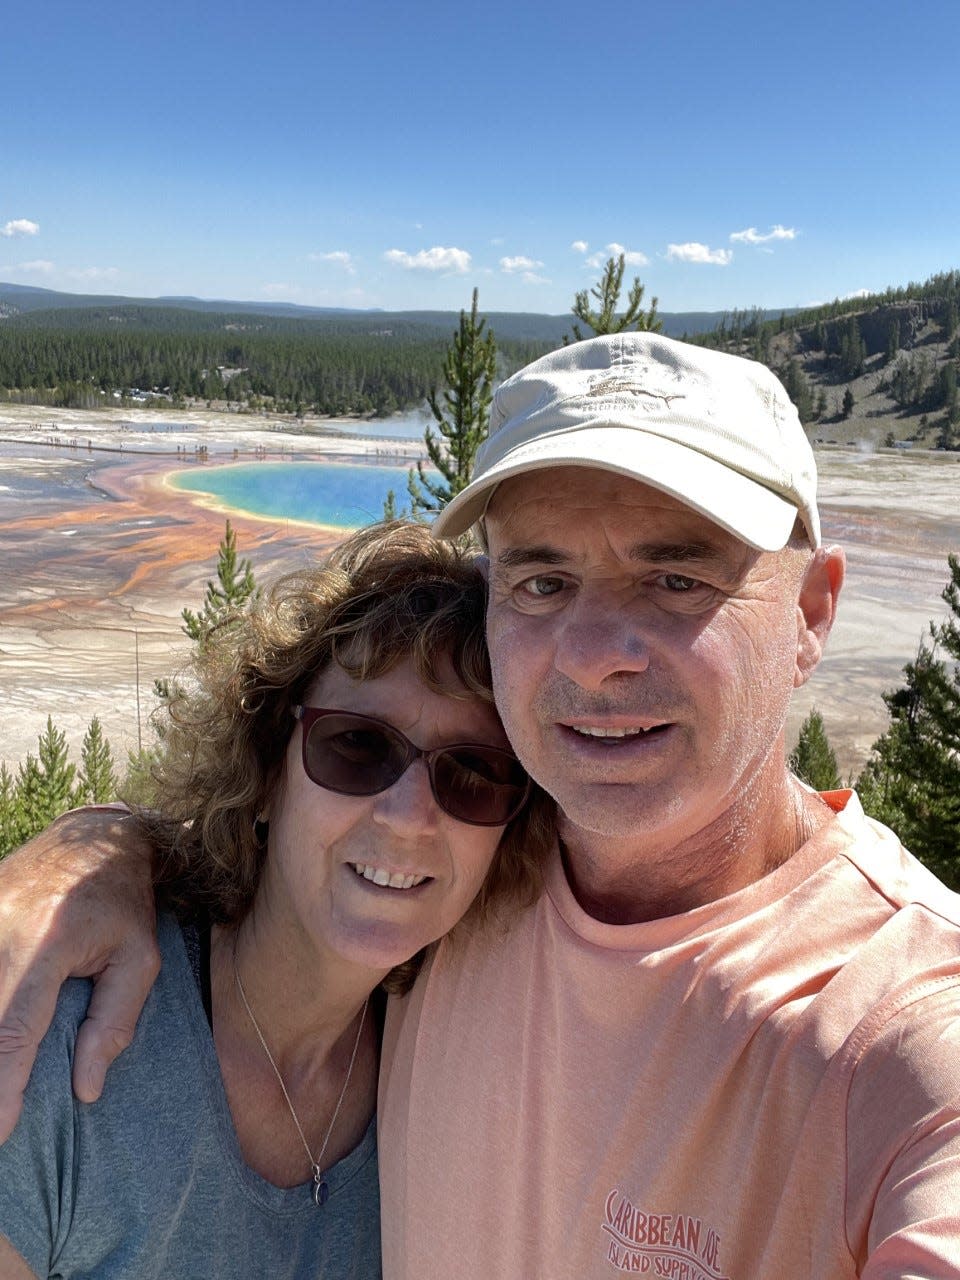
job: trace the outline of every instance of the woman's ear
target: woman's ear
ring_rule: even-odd
[[[843,550],[838,546],[818,548],[807,566],[800,588],[797,607],[798,631],[797,659],[794,677],[794,687],[798,688],[806,682],[819,663],[836,614],[837,604],[845,573],[845,558]]]

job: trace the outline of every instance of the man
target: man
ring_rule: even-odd
[[[845,792],[819,798],[789,775],[784,760],[784,723],[791,692],[812,674],[829,633],[843,576],[842,552],[821,546],[812,454],[786,392],[762,366],[650,335],[629,334],[573,345],[536,362],[501,386],[474,482],[437,519],[439,536],[457,535],[479,521],[489,554],[489,641],[499,710],[518,755],[561,806],[560,841],[540,900],[508,928],[443,943],[416,989],[387,1019],[380,1117],[385,1276],[407,1280],[589,1278],[631,1273],[687,1280],[790,1280],[960,1276],[960,904]],[[130,994],[97,1015],[121,1025],[129,1018]],[[41,1015],[13,1006],[33,1039]],[[79,963],[96,969],[107,953],[90,950]],[[92,1033],[90,1059],[111,1056]],[[100,1068],[81,1087],[96,1092]]]

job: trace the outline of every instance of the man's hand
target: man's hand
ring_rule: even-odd
[[[0,1142],[6,1140],[16,1125],[38,1045],[49,1027],[62,983],[70,976],[93,977],[96,983],[86,1019],[78,1034],[73,1074],[74,1093],[83,1102],[99,1098],[109,1064],[131,1041],[139,1013],[159,970],[160,960],[155,937],[155,911],[151,880],[151,852],[132,816],[120,809],[92,808],[67,813],[0,864]]]

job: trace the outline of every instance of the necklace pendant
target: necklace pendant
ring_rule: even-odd
[[[312,1168],[314,1185],[312,1195],[315,1205],[321,1208],[329,1199],[329,1188],[322,1174],[321,1164],[348,1088],[359,1047],[369,1001],[369,996],[363,1005],[351,1056],[337,1102],[317,1157],[314,1159],[279,1069],[272,1055],[247,999],[239,973],[235,943],[233,957],[235,983],[242,1003],[276,1078],[294,1124]]]

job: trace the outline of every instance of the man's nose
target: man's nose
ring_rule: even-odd
[[[593,601],[585,601],[568,615],[557,640],[554,663],[559,672],[584,689],[596,689],[612,675],[644,672],[649,664],[649,644],[635,612]]]
[[[393,785],[375,796],[372,815],[374,821],[388,827],[400,836],[420,835],[436,829],[440,811],[432,791],[428,767],[423,759],[413,761]]]

